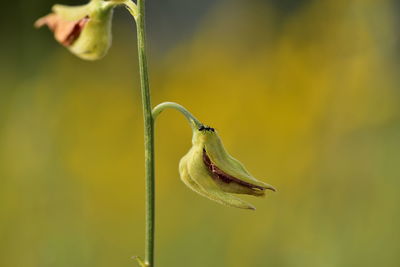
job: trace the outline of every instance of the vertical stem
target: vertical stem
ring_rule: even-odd
[[[145,169],[146,191],[146,218],[145,261],[146,265],[150,267],[154,267],[154,235],[155,213],[155,189],[154,156],[154,126],[151,107],[150,91],[149,84],[147,64],[146,53],[145,19],[145,0],[137,0],[138,13],[136,21],[137,29],[138,52],[140,75],[141,91],[144,120],[144,133],[145,155]]]

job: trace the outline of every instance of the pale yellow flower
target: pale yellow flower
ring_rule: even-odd
[[[257,196],[264,196],[267,189],[275,191],[274,187],[258,180],[251,175],[240,162],[228,154],[223,145],[217,133],[213,128],[201,126],[199,129],[194,129],[192,146],[188,153],[181,159],[179,166],[180,175],[183,182],[190,188],[201,195],[222,204],[229,206],[246,209],[255,209],[255,207],[231,194],[245,194]]]
[[[39,28],[46,25],[52,30],[57,41],[69,49],[72,53],[85,60],[96,60],[102,58],[107,52],[111,44],[112,35],[111,34],[111,24],[113,12],[113,7],[121,3],[121,1],[114,1],[92,0],[88,4],[80,6],[76,6],[54,5],[50,14],[39,19],[35,23],[35,27]]]

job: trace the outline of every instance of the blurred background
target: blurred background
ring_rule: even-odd
[[[175,111],[164,112],[157,123],[156,134],[157,209],[156,258],[157,266],[228,267],[272,267],[400,266],[400,193],[400,72],[400,2],[395,0],[205,0],[201,1],[175,0],[162,1],[148,0],[149,61],[153,102],[176,101],[190,109],[195,116],[218,130],[229,152],[244,163],[254,175],[278,188],[278,192],[263,199],[244,197],[257,207],[256,213],[223,207],[190,191],[179,179],[178,162],[191,146],[191,131],[184,118]],[[54,41],[48,29],[35,30],[32,25],[35,19],[49,13],[53,0],[19,1],[2,2],[0,56],[0,267],[83,267],[136,266],[131,256],[144,254],[144,187],[142,119],[139,91],[135,28],[127,12],[121,8],[116,11],[113,27],[114,43],[108,55],[102,61],[86,62],[75,57]],[[86,1],[60,1],[64,4],[82,4]]]

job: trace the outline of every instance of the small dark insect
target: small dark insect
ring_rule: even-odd
[[[199,131],[210,131],[214,132],[215,130],[216,129],[206,126],[202,125],[201,127],[200,125]]]

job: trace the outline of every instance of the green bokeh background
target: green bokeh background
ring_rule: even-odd
[[[258,207],[256,212],[227,208],[196,195],[179,180],[178,162],[190,147],[191,132],[183,117],[175,111],[163,112],[156,126],[157,206],[156,260],[159,266],[297,267],[378,266],[400,266],[399,194],[400,178],[400,30],[399,3],[395,0],[340,0],[276,1],[248,0],[198,1],[178,0],[162,1],[148,0],[149,63],[154,104],[164,101],[176,101],[187,107],[201,120],[217,129],[231,154],[242,161],[254,175],[278,188],[278,192],[263,199],[244,197]],[[125,11],[118,9],[113,26],[114,43],[107,57],[98,62],[85,62],[76,58],[55,42],[47,29],[35,30],[32,26],[35,19],[49,12],[53,1],[9,1],[1,4],[0,99],[0,267],[136,266],[131,256],[142,255],[144,247],[144,186],[142,125],[134,25]],[[62,1],[71,4],[84,3],[79,1]]]

